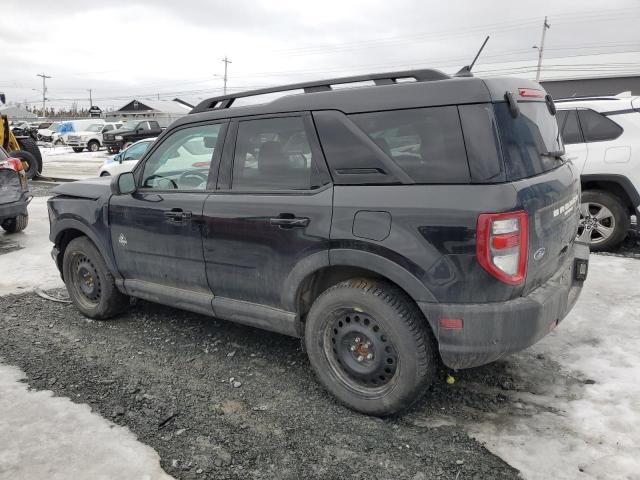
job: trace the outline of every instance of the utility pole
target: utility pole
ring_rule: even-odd
[[[547,16],[546,15],[543,24],[542,35],[541,39],[540,46],[533,46],[538,49],[538,61],[536,77],[537,83],[540,79],[541,67],[543,55],[544,46],[546,33],[546,30],[550,28],[550,25],[547,20]]]
[[[225,57],[222,61],[225,63],[224,72],[224,85],[223,90],[225,96],[227,93],[227,82],[228,64],[233,63],[228,59],[226,55]]]
[[[43,74],[38,74],[36,75],[42,78],[43,85],[42,90],[43,99],[42,106],[42,112],[43,118],[46,114],[46,90],[47,92],[46,85],[46,79],[54,78],[53,77],[45,75],[47,74],[42,73]]]
[[[92,89],[88,89],[89,95],[89,104],[90,110],[93,106],[92,99]]]

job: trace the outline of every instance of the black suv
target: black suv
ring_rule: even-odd
[[[302,338],[311,363],[320,381],[344,404],[367,414],[386,415],[410,406],[434,379],[439,359],[455,370],[481,365],[533,344],[556,326],[574,305],[587,274],[589,248],[576,242],[580,181],[571,164],[563,160],[553,101],[537,84],[521,79],[452,78],[434,69],[343,78],[260,90],[206,100],[168,128],[140,161],[133,172],[58,186],[49,202],[53,256],[77,308],[90,318],[107,319],[127,308],[131,296]],[[259,105],[231,107],[236,100],[288,91],[296,92]],[[358,82],[352,89],[331,86]]]
[[[123,125],[120,129],[112,130],[111,132],[103,134],[103,144],[109,153],[117,153],[122,149],[126,148],[133,143],[146,138],[151,138],[160,135],[162,129],[157,121],[151,120],[147,121],[141,121]]]

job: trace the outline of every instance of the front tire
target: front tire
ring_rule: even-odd
[[[608,192],[597,190],[587,190],[582,193],[578,234],[578,239],[589,244],[590,250],[595,252],[613,250],[619,246],[627,236],[630,224],[630,216],[621,200],[616,196]]]
[[[96,152],[99,150],[100,146],[100,145],[98,141],[93,140],[88,143],[87,148],[90,152]]]
[[[33,171],[33,176],[28,178],[30,179],[39,176],[42,171],[42,156],[39,148],[35,140],[31,138],[20,138],[18,142],[22,150],[27,152],[31,154],[35,159],[35,167]]]
[[[361,278],[345,281],[328,289],[315,300],[307,317],[305,327],[305,344],[311,364],[320,382],[341,402],[350,408],[365,414],[380,416],[390,415],[406,409],[419,399],[434,379],[437,363],[435,340],[423,316],[413,301],[402,290],[388,282]]]
[[[38,175],[38,163],[36,158],[30,152],[23,150],[9,152],[11,157],[19,159],[21,162],[26,175],[29,181]]]
[[[116,288],[114,278],[108,269],[101,255],[93,243],[86,237],[78,237],[71,241],[64,252],[63,263],[63,277],[71,299],[80,312],[89,318],[101,320],[108,319],[122,312],[129,304],[129,297],[123,294]]]
[[[19,215],[13,218],[7,219],[2,222],[1,227],[8,233],[17,233],[27,228],[28,222],[28,214],[23,215]]]

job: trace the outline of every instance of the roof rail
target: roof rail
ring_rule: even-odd
[[[190,113],[198,113],[213,109],[222,109],[229,108],[237,98],[241,98],[295,90],[304,90],[305,93],[312,93],[332,90],[331,85],[354,83],[368,81],[372,81],[377,85],[385,85],[397,83],[397,79],[412,78],[417,82],[423,82],[448,79],[453,78],[448,75],[438,70],[432,69],[422,69],[420,70],[412,70],[373,74],[368,74],[299,83],[241,92],[210,98],[199,103]]]
[[[564,98],[554,99],[554,103],[565,102],[575,102],[589,100],[618,100],[620,97],[612,96],[578,96],[576,97],[568,97]]]

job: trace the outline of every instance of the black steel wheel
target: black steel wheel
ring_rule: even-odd
[[[366,414],[382,416],[400,412],[416,402],[433,381],[438,363],[436,344],[427,321],[411,298],[396,286],[385,281],[359,278],[342,282],[328,289],[315,300],[306,318],[305,327],[305,346],[312,366],[320,382],[339,400],[350,408]]]
[[[108,269],[104,260],[94,244],[86,237],[79,237],[72,240],[65,249],[63,259],[63,277],[70,297],[79,311],[89,318],[100,319],[107,319],[116,315],[129,306],[129,297],[121,293],[115,285],[114,277]]]

